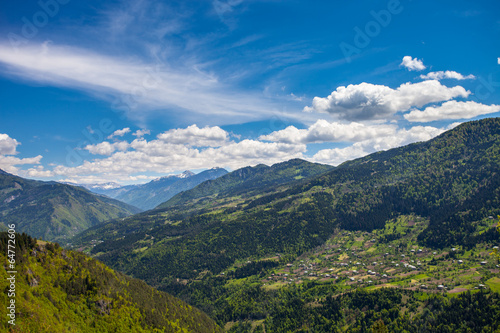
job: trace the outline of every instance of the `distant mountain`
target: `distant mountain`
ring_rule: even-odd
[[[190,171],[186,171],[178,175],[173,175],[156,179],[144,185],[137,185],[125,192],[116,196],[115,199],[122,201],[145,210],[153,209],[160,204],[168,200],[180,192],[189,190],[199,184],[208,180],[212,180],[222,176],[228,173],[225,169],[219,168],[214,168],[197,174]]]
[[[87,230],[74,239],[83,246],[95,238],[104,241],[91,250],[99,259],[134,276],[167,288],[174,278],[195,279],[201,271],[218,274],[238,261],[273,256],[278,253],[287,258],[293,258],[322,244],[338,230],[371,231],[384,228],[387,222],[400,216],[412,214],[428,220],[428,225],[418,233],[418,243],[433,249],[459,245],[468,248],[478,243],[499,240],[499,234],[493,226],[493,217],[500,214],[500,117],[463,124],[431,140],[372,154],[343,164],[326,172],[301,181],[290,181],[293,167],[282,169],[278,166],[267,175],[265,166],[241,169],[177,196],[161,208]],[[257,188],[264,183],[267,189],[244,195],[244,179],[253,179],[247,188]],[[289,182],[275,187],[276,179],[288,179]],[[288,161],[293,165],[301,161]],[[219,184],[218,189],[213,189],[214,184]],[[152,266],[156,274],[150,274]],[[287,177],[279,177],[280,172]]]
[[[104,221],[116,218],[122,218],[141,211],[137,208],[116,200],[90,193],[87,189],[53,182],[46,182],[30,180],[15,176],[2,171],[0,175],[0,222],[6,225],[12,223],[16,225],[16,231],[25,232],[34,237],[50,240],[62,241],[88,228]]]
[[[111,198],[115,198],[120,195],[125,193],[140,185],[133,185],[121,186],[120,184],[113,182],[104,183],[88,184],[81,184],[66,182],[63,184],[82,187],[94,193],[98,194],[105,195]]]
[[[282,184],[312,177],[332,169],[332,166],[308,162],[300,159],[293,159],[288,161],[269,166],[262,164],[252,167],[246,167],[239,169],[213,180],[207,181],[188,191],[180,193],[168,201],[158,207],[160,209],[184,204],[197,199],[208,197],[215,195],[219,197],[232,196],[244,193],[247,195],[252,192],[267,192]]]
[[[90,258],[81,253],[65,250],[54,244],[38,241],[26,235],[16,234],[16,255],[15,296],[8,298],[7,291],[1,295],[2,304],[6,306],[10,304],[10,300],[15,300],[15,326],[7,322],[14,319],[8,316],[0,324],[0,332],[35,332],[39,333],[52,332],[190,332],[209,333],[221,331],[213,320],[201,311],[166,293],[155,290],[142,281],[130,278],[114,271],[100,262]],[[8,233],[0,233],[0,261],[7,263]],[[0,285],[1,290],[9,290],[10,280],[6,270],[2,269],[0,273],[1,278]]]

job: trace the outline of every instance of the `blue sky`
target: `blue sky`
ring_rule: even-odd
[[[372,152],[432,138],[464,121],[500,116],[500,3],[496,1],[300,1],[230,0],[191,1],[107,1],[43,0],[22,4],[7,0],[0,3],[0,166],[3,170],[29,178],[87,183],[114,181],[124,184],[144,182],[163,175],[218,166],[230,169],[261,163],[270,164],[294,158],[335,165]]]

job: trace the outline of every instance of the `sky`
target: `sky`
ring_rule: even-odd
[[[294,158],[334,165],[375,152],[433,138],[463,122],[500,115],[500,4],[497,0],[471,1],[385,0],[326,1],[232,0],[181,1],[125,0],[110,1],[48,0],[24,2],[0,1],[0,169],[27,178],[73,182],[81,184],[111,182],[122,184],[143,183],[160,176],[191,170],[196,172],[217,166],[232,170],[261,163],[269,165]]]

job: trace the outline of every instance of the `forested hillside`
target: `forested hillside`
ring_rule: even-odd
[[[412,213],[429,217],[431,223],[419,236],[420,241],[429,246],[442,247],[456,243],[471,245],[483,240],[496,239],[497,235],[492,231],[477,234],[473,232],[475,222],[500,212],[500,172],[500,121],[496,118],[464,124],[430,141],[374,154],[342,165],[335,169],[313,179],[279,188],[272,193],[253,197],[235,196],[213,201],[196,214],[188,215],[178,206],[143,214],[115,223],[92,229],[78,238],[85,242],[97,237],[105,242],[94,247],[91,252],[110,264],[135,276],[147,279],[152,283],[159,283],[157,276],[188,278],[196,277],[199,271],[208,270],[216,274],[238,259],[280,253],[295,256],[326,241],[336,228],[371,231],[375,228],[383,228],[385,221],[398,215]],[[155,269],[155,274],[143,274],[146,267]]]
[[[331,166],[313,163],[298,159],[288,161],[276,164],[270,167],[262,164],[254,167],[245,167],[213,180],[207,181],[202,183],[191,190],[180,193],[168,201],[158,207],[160,209],[175,206],[182,206],[195,203],[197,200],[208,201],[212,200],[214,196],[218,198],[254,194],[269,192],[274,191],[276,186],[295,181],[309,178],[327,171],[333,168]]]
[[[424,248],[428,265],[416,269],[434,269],[437,258],[431,254],[457,247],[466,254],[461,260],[474,256],[484,258],[484,244],[497,244],[499,237],[492,218],[500,213],[500,120],[495,118],[466,123],[432,140],[374,154],[343,164],[332,170],[311,178],[269,185],[266,190],[245,192],[236,185],[225,188],[219,193],[199,191],[205,184],[172,199],[163,208],[90,229],[74,240],[79,246],[118,269],[139,278],[145,279],[148,283],[181,296],[186,300],[202,307],[222,323],[255,316],[255,307],[242,317],[225,315],[217,312],[221,308],[231,312],[242,306],[237,296],[233,304],[213,303],[211,299],[226,300],[238,294],[238,289],[232,289],[233,282],[246,284],[247,275],[257,277],[260,285],[267,284],[260,279],[271,275],[273,267],[281,267],[307,253],[332,242],[339,233],[355,233],[357,238],[339,258],[337,264],[352,265],[344,258],[365,258],[367,265],[391,254],[393,263],[386,262],[379,276],[395,271],[402,280],[407,272],[392,267],[399,253],[383,247],[385,243],[407,251]],[[424,275],[433,281],[435,287],[453,277]],[[410,227],[420,220],[418,226],[399,233],[399,222],[407,220]],[[491,266],[480,278],[496,285],[489,275],[497,268]],[[360,243],[367,247],[372,241],[379,245],[358,254]],[[459,288],[461,292],[480,287],[471,282]],[[256,177],[255,183],[265,183],[266,173],[260,172],[262,178]],[[405,262],[406,266],[416,267],[416,262]],[[250,273],[237,271],[243,265]],[[449,257],[448,265],[454,264],[455,257]],[[361,281],[371,274],[365,270]],[[255,267],[244,265],[255,261]],[[411,282],[406,288],[416,288]],[[216,286],[221,277],[221,288]],[[274,263],[264,265],[267,259]]]
[[[80,253],[64,250],[56,244],[37,241],[26,234],[15,234],[16,247],[15,252],[16,261],[15,268],[15,295],[9,298],[8,293],[0,293],[1,304],[8,305],[11,299],[15,299],[15,326],[9,324],[5,318],[1,322],[1,331],[8,332],[108,332],[215,332],[219,329],[207,315],[168,294],[155,290],[142,281],[132,279],[114,271],[103,264]],[[5,232],[0,234],[0,259],[5,266],[0,271],[1,279],[0,286],[2,290],[9,290],[10,276],[6,270],[9,234]]]
[[[95,195],[82,188],[53,182],[44,182],[25,179],[3,172],[0,176],[0,222],[4,225],[15,223],[19,232],[25,232],[34,237],[50,240],[66,241],[72,236],[104,221],[116,218],[122,218],[140,212],[138,208],[126,204],[100,195]]]

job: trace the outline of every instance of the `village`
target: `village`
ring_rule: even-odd
[[[288,284],[298,284],[308,281],[317,281],[327,283],[333,283],[342,290],[363,287],[370,289],[386,287],[401,288],[431,292],[459,293],[469,290],[487,289],[500,290],[499,267],[496,257],[490,254],[499,247],[480,244],[473,249],[465,249],[458,247],[438,250],[419,246],[416,241],[416,235],[427,225],[428,221],[415,216],[403,216],[387,224],[384,230],[376,230],[371,233],[358,231],[339,231],[322,246],[301,256],[294,261],[274,270],[261,280],[263,288],[276,288]],[[388,234],[398,235],[392,242],[383,242]]]

